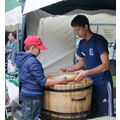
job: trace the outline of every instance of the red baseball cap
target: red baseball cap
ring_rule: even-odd
[[[38,37],[34,35],[30,35],[25,39],[24,44],[27,45],[33,45],[40,49],[41,50],[46,50],[47,49],[42,43],[41,39]]]

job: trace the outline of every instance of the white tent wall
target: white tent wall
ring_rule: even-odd
[[[37,35],[38,27],[39,23],[39,19],[40,19],[38,15],[35,13],[34,12],[30,13],[26,18],[26,22],[27,20],[26,24],[27,28],[26,26],[27,35],[31,35],[32,34]],[[32,17],[31,18],[31,16],[32,16]],[[37,29],[36,30],[36,28],[37,28]]]
[[[36,10],[38,11],[34,11],[28,14],[26,18],[26,24],[27,28],[26,26],[27,34],[27,35],[31,35],[32,34],[37,35],[39,23],[40,18],[47,17],[45,16],[50,16],[52,15],[48,13],[41,10]]]
[[[69,16],[60,16],[58,17],[51,17],[43,18],[40,20],[38,34],[36,35],[40,36],[43,42],[47,47],[48,49],[45,51],[41,51],[41,55],[37,58],[42,62],[45,72],[48,73],[55,73],[60,71],[58,70],[62,67],[64,67],[71,66],[73,63],[74,45],[75,47],[74,40],[74,33],[69,24],[71,20]]]
[[[116,20],[115,11],[109,10],[88,11],[80,10],[75,10],[70,12],[65,15],[59,16],[50,16],[51,17],[39,16],[41,15],[41,11],[39,10],[32,12],[27,17],[26,23],[27,21],[27,35],[32,34],[38,35],[41,39],[42,40],[44,45],[48,48],[46,51],[41,51],[41,53],[39,57],[38,58],[41,62],[45,71],[45,73],[58,73],[60,68],[69,66],[73,65],[73,60],[75,44],[75,40],[74,39],[75,35],[72,29],[71,24],[71,20],[78,14],[83,14],[87,16],[90,22],[90,24],[116,24]],[[45,16],[49,16],[50,15],[48,14]],[[95,27],[92,27],[93,31],[94,30],[93,28]]]
[[[71,11],[65,14],[66,16],[69,15],[72,17],[73,16],[79,15],[80,14],[84,15],[88,17],[90,25],[91,24],[116,24],[116,12],[113,10],[102,10],[90,11],[77,9],[72,11]]]
[[[74,10],[73,10],[65,14],[66,15],[80,14],[92,15],[101,14],[107,14],[105,15],[115,16],[116,15],[116,11],[114,10],[109,10],[105,9],[107,10],[103,9],[97,10],[91,10],[93,11],[89,10],[76,9]]]
[[[26,0],[25,8],[24,9],[24,13],[23,11],[24,14],[28,13],[32,11],[34,11],[38,9],[43,7],[48,6],[57,2],[63,1],[61,0],[46,0],[48,1],[40,0]]]

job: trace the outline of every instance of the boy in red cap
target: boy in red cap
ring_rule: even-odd
[[[19,77],[21,86],[20,95],[20,99],[22,103],[22,120],[36,120],[36,119],[40,113],[41,103],[41,99],[43,94],[43,90],[44,86],[49,86],[57,84],[62,83],[66,84],[68,82],[66,78],[65,77],[60,79],[49,79],[45,77],[42,65],[38,59],[35,58],[40,54],[40,50],[45,50],[47,49],[42,43],[39,37],[38,37],[34,35],[31,35],[27,37],[24,43],[25,45],[25,51],[27,52],[22,52],[18,53],[16,59],[16,63],[19,69]]]

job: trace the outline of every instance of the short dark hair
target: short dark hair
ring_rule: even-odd
[[[75,16],[71,22],[71,26],[80,26],[84,27],[86,23],[88,25],[88,29],[90,29],[89,21],[87,17],[83,15],[77,15],[76,18]]]
[[[9,32],[13,35],[11,36],[15,36],[13,37],[16,38],[16,32]]]

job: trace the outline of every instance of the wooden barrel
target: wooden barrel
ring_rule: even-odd
[[[44,116],[48,116],[52,118],[60,118],[64,120],[67,119],[77,119],[85,117],[90,113],[91,106],[92,92],[92,83],[93,83],[91,79],[87,78],[84,79],[84,80],[78,83],[74,82],[69,82],[69,83],[65,85],[61,84],[52,86],[50,87],[46,87],[44,92],[43,103],[42,113]]]

